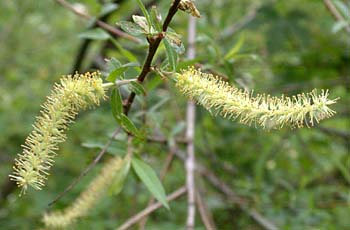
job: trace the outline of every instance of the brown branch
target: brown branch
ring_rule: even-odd
[[[331,14],[337,21],[343,21],[345,20],[343,16],[338,12],[337,8],[336,8],[331,0],[324,0],[324,3],[327,9]],[[350,25],[347,25],[344,27],[347,32],[350,33]]]
[[[116,229],[121,230],[126,230],[138,222],[143,218],[161,207],[162,207],[162,204],[160,202],[156,202],[158,203],[153,204],[140,212],[129,219],[119,227]],[[180,197],[186,193],[186,187],[184,186],[172,193],[168,196],[167,196],[166,200],[169,202],[174,200]]]
[[[90,45],[93,40],[89,39],[83,39],[78,52],[77,53],[72,70],[72,72],[79,71],[81,70],[81,66],[84,59],[87,53],[87,51]],[[135,15],[140,14],[140,10],[138,9],[129,14],[129,16],[124,19],[128,21],[132,20],[132,15]],[[111,43],[110,41],[106,41],[104,45],[99,52],[100,53],[100,57],[102,53],[103,54],[104,50],[109,47]],[[102,21],[106,22],[111,15],[114,11],[102,16],[99,20]],[[157,2],[157,0],[154,0],[147,2],[144,7],[148,8],[156,2]],[[114,3],[120,4],[126,0],[115,0]],[[89,29],[96,27],[98,26],[95,22],[94,24],[89,27]],[[91,65],[90,63],[90,68],[94,68],[93,67],[95,63],[95,59]],[[116,40],[120,37],[115,37]]]
[[[141,72],[137,79],[139,81],[138,82],[142,83],[151,69],[150,66],[151,68],[152,61],[157,50],[160,44],[160,43],[164,37],[167,30],[170,22],[177,11],[180,0],[175,0],[169,10],[165,20],[162,27],[163,31],[156,36],[154,37],[149,37],[148,40],[150,45],[149,46],[149,50]],[[136,95],[133,91],[129,96],[125,104],[124,109],[124,113],[127,115],[130,109]]]
[[[85,169],[79,176],[66,187],[64,191],[59,194],[55,199],[48,204],[50,206],[54,204],[79,183],[83,177],[87,175],[90,170],[95,167],[95,166],[100,160],[107,151],[107,150],[111,144],[112,144],[113,140],[120,131],[121,130],[119,126],[114,132],[112,135],[112,136],[95,158]]]
[[[100,20],[96,20],[95,23],[101,28],[113,35],[127,39],[137,43],[140,43],[140,40],[108,24]],[[93,17],[83,12],[78,10],[73,6],[69,3],[64,0],[55,0],[57,3],[61,5],[67,9],[71,11],[80,17],[85,19],[87,20],[91,20],[94,18]]]
[[[212,216],[205,202],[202,198],[201,192],[198,189],[196,192],[196,202],[201,218],[204,225],[206,229],[211,230],[216,230],[217,228],[214,223],[213,217]]]

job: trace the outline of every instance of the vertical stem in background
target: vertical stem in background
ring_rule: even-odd
[[[186,230],[193,230],[195,225],[195,193],[194,172],[195,164],[194,145],[193,141],[194,137],[195,121],[195,105],[193,101],[188,101],[187,106],[186,121],[187,125],[186,134],[186,138],[188,142],[187,145],[187,157],[185,162],[186,172],[186,184],[188,192],[188,206],[187,215]],[[188,59],[193,59],[195,56],[195,47],[196,25],[195,18],[191,16],[189,17],[188,34],[188,51],[187,55]]]

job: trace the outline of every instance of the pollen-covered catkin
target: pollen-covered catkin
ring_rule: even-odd
[[[29,186],[39,190],[45,185],[49,170],[53,163],[53,159],[58,149],[58,144],[65,141],[66,138],[65,131],[70,123],[72,123],[79,110],[99,105],[101,99],[105,98],[105,91],[102,86],[102,80],[99,73],[87,73],[85,74],[76,74],[73,76],[66,76],[61,79],[60,84],[56,83],[54,86],[51,94],[43,105],[41,113],[37,118],[32,131],[26,139],[23,148],[23,153],[18,155],[13,168],[14,172],[10,175],[10,179],[16,182],[18,186],[22,188],[23,194]]]
[[[318,96],[316,89],[306,94],[300,94],[290,97],[283,96],[279,97],[275,97],[268,95],[258,95],[254,96],[250,92],[230,86],[227,82],[222,81],[218,77],[204,73],[192,67],[177,75],[177,79],[176,87],[186,96],[197,101],[197,102],[208,110],[227,118],[235,119],[244,124],[257,124],[267,129],[282,128],[283,126],[296,127],[303,127],[304,125],[313,126],[315,122],[334,116],[335,112],[327,106],[336,103],[336,100],[328,99],[328,91],[322,90]]]
[[[113,180],[120,171],[126,161],[125,161],[118,156],[115,157],[106,162],[101,171],[96,177],[90,184],[86,190],[80,194],[80,195],[74,203],[63,211],[59,211],[50,213],[46,213],[43,218],[43,221],[47,227],[56,228],[64,228],[74,223],[77,218],[82,217],[88,214],[89,212],[106,193],[109,187],[113,182]]]

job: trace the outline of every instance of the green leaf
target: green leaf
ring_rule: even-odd
[[[89,30],[79,34],[78,36],[79,38],[95,40],[106,40],[110,38],[110,35],[106,32],[100,28],[96,28],[96,29]]]
[[[104,5],[103,5],[102,9],[99,15],[101,17],[102,17],[116,10],[117,8],[118,10],[118,4],[112,3],[108,3]]]
[[[128,68],[129,67],[122,66],[118,68],[117,68],[110,73],[107,77],[106,80],[110,82],[115,82],[116,79],[125,72]]]
[[[148,12],[146,9],[146,8],[141,0],[136,0],[138,5],[140,8],[143,14],[146,18],[148,25],[149,29],[148,27],[148,31],[151,31],[151,26],[152,24],[149,13]]]
[[[122,79],[123,77],[124,79],[124,72],[125,72],[131,67],[138,67],[141,65],[137,62],[133,62],[127,63],[123,65],[119,65],[118,67],[118,62],[117,64],[116,61],[114,66],[117,66],[114,70],[113,69],[107,77],[106,80],[110,82],[115,82],[115,81],[119,76],[123,75]]]
[[[112,110],[112,113],[114,117],[118,123],[121,123],[121,115],[123,115],[123,106],[122,99],[120,94],[119,89],[113,88],[111,94],[110,99],[111,97],[110,102]]]
[[[227,60],[231,58],[236,54],[238,53],[244,43],[245,39],[245,36],[242,34],[239,39],[228,52],[225,56],[224,59]]]
[[[113,155],[122,155],[126,153],[127,149],[127,145],[125,141],[123,140],[114,140],[113,143],[111,143],[110,147],[109,145],[106,151],[110,154]],[[84,142],[81,144],[83,148],[84,147],[90,149],[98,149],[102,150],[105,149],[106,143],[93,141],[87,141],[89,142]]]
[[[138,61],[136,56],[129,51],[125,49],[121,46],[117,40],[111,37],[110,39],[114,45],[115,45],[122,55],[126,57],[130,62],[136,62]]]
[[[176,69],[176,63],[177,59],[176,54],[173,49],[169,43],[167,39],[166,39],[164,40],[163,40],[166,50],[168,61],[172,71],[175,71]]]
[[[161,182],[160,181],[155,172],[150,166],[141,160],[133,157],[132,162],[132,166],[134,170],[138,176],[148,189],[154,196],[157,200],[163,204],[163,206],[169,209],[169,206],[166,200],[166,194]]]
[[[138,95],[146,95],[146,91],[144,87],[138,82],[132,81],[134,82],[130,82],[129,86],[131,91],[135,92]]]
[[[174,32],[170,31],[169,31],[166,33],[165,40],[167,40],[172,48],[179,54],[183,54],[185,52],[185,48],[182,42],[181,37],[180,35]]]
[[[151,13],[152,26],[153,25],[154,25],[157,31],[157,32],[161,32],[162,30],[162,26],[160,18],[161,18],[160,15],[157,10],[156,6],[152,6]]]
[[[128,132],[134,135],[135,136],[140,136],[140,132],[139,131],[134,124],[126,115],[122,113],[120,116],[120,118],[121,126]]]
[[[133,14],[132,18],[135,23],[136,24],[141,28],[142,28],[144,34],[152,34],[156,32],[154,28],[151,26],[153,25],[149,26],[149,24],[146,18],[142,16],[134,15]]]
[[[131,158],[127,156],[123,159],[123,164],[121,168],[117,171],[112,183],[109,189],[109,194],[112,195],[118,195],[121,191],[124,185],[125,180],[129,172],[131,163]]]
[[[137,24],[132,22],[126,21],[121,21],[117,24],[121,27],[121,29],[130,34],[134,36],[138,36],[145,33],[145,32],[142,27],[141,27]]]
[[[122,65],[120,61],[117,59],[113,57],[107,61],[107,68],[108,72],[112,72],[114,70],[118,68]]]

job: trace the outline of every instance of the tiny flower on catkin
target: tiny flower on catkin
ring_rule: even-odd
[[[72,205],[67,208],[63,211],[58,211],[44,214],[43,221],[47,227],[54,228],[64,228],[72,224],[79,218],[87,215],[92,208],[97,205],[97,203],[106,193],[110,185],[113,183],[114,179],[120,171],[124,164],[128,164],[129,159],[125,157],[125,161],[118,156],[115,157],[106,162],[101,171],[96,177],[90,184],[86,190],[82,192]]]
[[[61,79],[60,84],[56,83],[53,88],[52,93],[47,99],[42,108],[41,115],[37,117],[35,124],[33,126],[33,130],[26,139],[22,153],[18,155],[13,168],[13,173],[9,176],[11,180],[15,181],[22,190],[21,195],[30,186],[39,191],[44,185],[48,175],[48,171],[53,163],[53,159],[58,149],[58,144],[65,141],[66,138],[65,131],[70,123],[72,123],[79,110],[98,105],[101,99],[105,98],[105,91],[102,86],[102,80],[99,73],[87,73],[85,74],[76,74],[73,76],[66,76]]]
[[[283,96],[279,97],[275,97],[268,95],[256,95],[254,98],[252,93],[236,88],[221,80],[217,77],[210,74],[203,73],[192,67],[177,75],[177,79],[176,87],[184,94],[191,99],[195,100],[209,111],[213,110],[215,113],[234,120],[235,119],[244,124],[257,124],[267,129],[280,128],[284,126],[303,128],[304,124],[313,126],[315,122],[328,118],[334,115],[335,111],[331,110],[328,106],[335,103],[337,99],[334,100],[328,99],[328,91],[321,90],[321,94],[317,95],[316,89],[306,94],[302,93],[295,96],[289,97]]]

